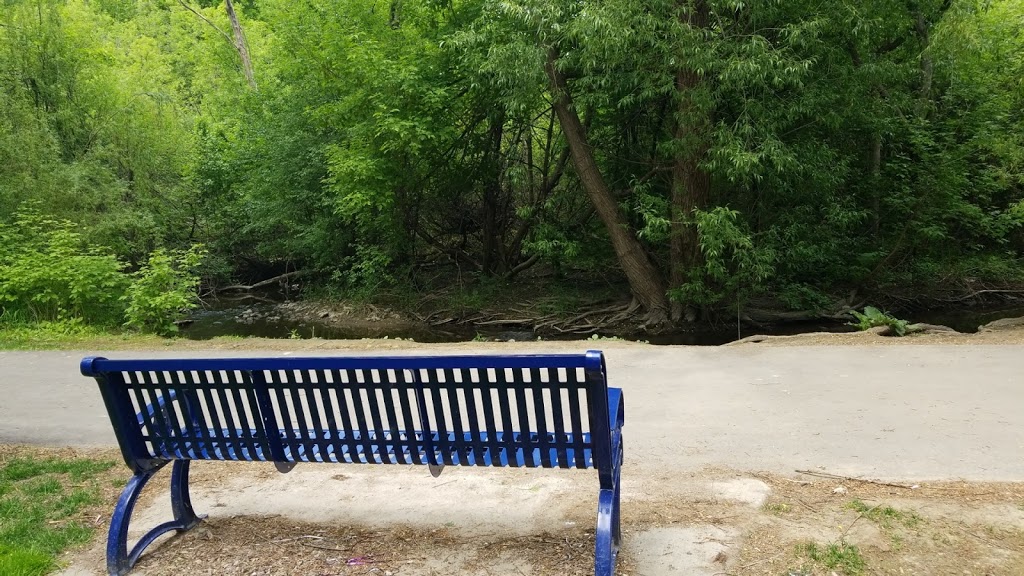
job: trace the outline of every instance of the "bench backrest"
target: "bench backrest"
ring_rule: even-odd
[[[593,351],[583,354],[559,355],[263,358],[140,360],[83,359],[81,373],[96,378],[126,461],[136,472],[175,458],[273,461],[277,462],[326,461],[370,463],[599,468],[602,478],[611,472],[609,397],[618,405],[621,391],[608,388],[603,354]]]

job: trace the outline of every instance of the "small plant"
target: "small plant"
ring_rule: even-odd
[[[838,543],[831,543],[825,546],[820,546],[814,542],[809,542],[798,546],[798,553],[805,555],[812,561],[821,565],[830,570],[838,569],[848,576],[855,576],[861,574],[865,567],[865,562],[857,546],[849,543],[841,539]]]
[[[699,231],[698,235],[703,265],[690,270],[688,280],[680,287],[669,291],[670,299],[695,306],[708,306],[723,303],[730,303],[741,306],[753,295],[764,289],[775,273],[775,264],[778,259],[776,252],[762,242],[747,226],[741,213],[727,207],[717,207],[707,211],[693,210],[692,221]]]
[[[894,524],[900,524],[908,528],[913,528],[924,520],[914,512],[906,512],[887,506],[878,505],[873,507],[859,500],[854,500],[847,505],[848,508],[857,512],[862,516],[884,528],[892,528]]]
[[[195,271],[207,253],[200,244],[185,251],[169,252],[159,249],[153,252],[148,261],[136,274],[124,297],[128,304],[126,325],[144,331],[165,335],[174,334],[178,329],[175,320],[184,312],[197,306],[197,291],[199,278]]]
[[[903,336],[908,333],[909,322],[905,320],[895,318],[891,315],[871,306],[866,306],[862,314],[856,311],[850,311],[857,321],[850,324],[862,331],[881,326],[889,327],[893,334],[897,336]]]
[[[775,503],[765,503],[762,508],[767,512],[776,515],[782,515],[791,512],[792,508],[789,504],[781,502]]]
[[[297,328],[292,328],[289,333],[288,339],[295,340],[302,339],[302,337]]]
[[[474,342],[486,342],[488,341],[487,337],[482,334],[478,332],[478,334],[477,332],[472,340]]]

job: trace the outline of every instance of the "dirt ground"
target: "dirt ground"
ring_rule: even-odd
[[[416,576],[473,575],[583,575],[592,573],[596,483],[589,473],[563,481],[557,471],[455,471],[436,480],[409,466],[390,473],[380,467],[309,466],[281,476],[268,465],[198,462],[193,469],[193,503],[210,517],[193,531],[164,539],[147,552],[133,574],[141,576],[208,575],[281,576],[297,574],[324,576],[359,574]],[[832,477],[820,469],[783,476],[710,469],[682,477],[664,477],[653,471],[627,469],[624,474],[623,545],[617,573],[622,575],[787,576],[879,574],[890,575],[1024,575],[1024,483],[923,483],[914,485]],[[116,495],[111,492],[94,520],[100,529],[93,546],[66,556],[66,576],[102,575],[104,535]],[[145,493],[134,516],[140,529],[163,520],[167,513],[165,479]],[[485,511],[475,516],[453,511],[474,508]],[[127,478],[129,472],[120,466],[110,474]]]

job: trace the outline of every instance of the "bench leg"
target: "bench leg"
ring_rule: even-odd
[[[127,546],[129,525],[134,507],[144,487],[159,469],[139,473],[132,477],[122,492],[111,520],[107,545],[107,569],[110,576],[122,576],[128,573],[146,548],[160,536],[172,530],[183,531],[190,529],[200,522],[202,518],[193,513],[188,486],[189,460],[177,460],[172,464],[171,487],[171,502],[174,520],[159,525],[142,536],[129,552]]]
[[[623,453],[620,441],[617,451],[613,473],[613,488],[600,490],[598,505],[598,518],[596,534],[595,565],[595,576],[613,576],[618,552],[621,541],[620,516],[620,487],[621,465]]]

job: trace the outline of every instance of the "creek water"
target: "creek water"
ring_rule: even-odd
[[[425,343],[460,342],[475,340],[506,341],[538,340],[538,335],[529,330],[516,327],[460,325],[452,324],[434,327],[418,324],[407,324],[356,322],[347,324],[337,319],[320,319],[298,318],[275,302],[241,303],[235,299],[209,302],[207,307],[193,313],[182,328],[181,335],[198,341],[220,336],[258,337],[279,339],[292,338],[355,339],[368,338],[403,338]],[[641,333],[600,333],[600,336],[616,336],[629,340],[643,340],[655,345],[720,345],[754,334],[788,335],[810,332],[851,332],[856,328],[842,322],[815,321],[780,324],[765,328],[742,325],[738,331],[736,325],[698,326],[693,329],[672,331],[652,335]],[[912,321],[946,325],[961,332],[975,332],[980,325],[1003,318],[1024,316],[1024,305],[998,308],[930,311],[907,314],[906,318]],[[540,334],[543,340],[586,340],[586,334]]]

